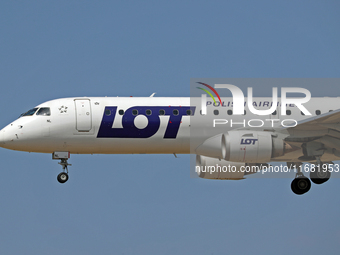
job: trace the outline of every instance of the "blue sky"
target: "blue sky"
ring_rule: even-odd
[[[0,3],[0,82],[2,90],[0,104],[2,110],[0,125],[5,126],[23,112],[47,100],[63,97],[82,96],[148,96],[154,92],[159,96],[190,96],[190,78],[278,78],[293,77],[326,78],[339,76],[339,3],[335,1],[98,1],[4,1]],[[171,155],[71,155],[70,181],[63,185],[57,183],[56,176],[62,168],[49,155],[1,150],[0,202],[1,206],[0,231],[0,254],[150,254],[273,254],[302,254],[338,254],[340,247],[339,195],[340,179],[332,179],[324,185],[315,186],[305,196],[295,196],[290,189],[290,179],[252,179],[240,181],[212,181],[190,178],[190,156],[181,154],[178,159]],[[322,84],[315,86],[303,85],[315,96],[340,96],[339,87]],[[261,96],[259,86],[254,95]]]

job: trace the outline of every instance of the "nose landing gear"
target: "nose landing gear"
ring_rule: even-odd
[[[68,158],[69,160],[70,154],[69,152],[55,152],[52,154],[52,158],[55,159],[60,159],[61,161],[57,163],[60,164],[62,166],[63,172],[62,171],[59,175],[58,173],[57,179],[59,183],[64,183],[69,179],[68,172],[68,166],[70,166],[72,165],[67,162]]]
[[[68,179],[69,178],[68,174],[68,170],[67,166],[71,165],[72,164],[68,164],[67,159],[61,159],[61,162],[57,162],[62,166],[63,170],[63,172],[61,172],[57,177],[58,182],[61,183],[65,183]],[[66,173],[65,171],[66,169]]]

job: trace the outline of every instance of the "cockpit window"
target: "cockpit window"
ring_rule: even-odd
[[[20,115],[20,117],[25,116],[30,116],[34,115],[35,111],[36,112],[38,108],[34,108]]]
[[[39,109],[36,115],[46,116],[50,116],[50,108],[48,107],[43,107]]]

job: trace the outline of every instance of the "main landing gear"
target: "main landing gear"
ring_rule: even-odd
[[[321,164],[317,166],[315,170],[310,172],[310,178],[313,183],[318,184],[322,184],[329,180],[330,176],[331,176],[331,172],[329,170],[328,164]]]
[[[292,182],[291,184],[291,188],[294,193],[298,195],[301,195],[309,191],[311,187],[311,183],[310,180],[301,173],[297,173],[295,178]]]
[[[59,175],[58,173],[57,179],[59,183],[64,183],[69,179],[68,172],[68,166],[72,166],[66,161],[68,160],[70,156],[69,152],[55,152],[52,154],[52,158],[55,159],[60,159],[61,161],[57,163],[60,164],[62,166],[63,172],[62,171]]]
[[[291,184],[291,188],[294,193],[298,195],[300,195],[304,194],[310,190],[311,186],[311,182],[312,180],[312,182],[316,184],[320,184],[324,183],[329,180],[331,174],[329,170],[328,164],[322,163],[318,157],[317,159],[316,168],[310,170],[310,180],[306,177],[303,174],[301,170],[302,163],[295,163],[295,166],[297,170],[296,176],[294,180],[293,180]]]
[[[295,163],[294,167],[296,168],[297,172],[295,178],[292,182],[291,184],[291,188],[294,193],[298,195],[301,195],[309,191],[311,187],[311,183],[309,179],[303,175],[302,171],[301,170],[302,163]],[[291,168],[293,166],[293,162],[289,167]]]

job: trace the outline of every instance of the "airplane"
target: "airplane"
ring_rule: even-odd
[[[248,174],[255,174],[272,162],[284,162],[296,171],[296,175],[291,184],[292,191],[299,196],[307,192],[311,187],[311,181],[303,174],[302,163],[315,164],[315,171],[310,171],[310,178],[314,184],[322,184],[329,180],[335,161],[340,159],[340,98],[312,98],[305,106],[311,112],[312,116],[305,115],[296,105],[287,105],[286,115],[279,112],[282,107],[278,102],[275,112],[262,116],[256,116],[247,108],[242,115],[233,115],[233,98],[222,98],[221,105],[211,100],[206,102],[208,115],[202,114],[199,98],[195,101],[188,97],[157,97],[153,94],[149,97],[78,97],[57,99],[45,102],[27,111],[0,131],[0,147],[20,151],[52,154],[52,158],[58,160],[63,170],[57,177],[58,182],[64,183],[69,179],[68,170],[70,154],[175,154],[196,154],[196,167],[198,176],[205,179],[232,180],[244,179]],[[267,110],[272,104],[272,98],[252,98],[254,104]],[[209,172],[204,170],[210,167],[231,167],[232,171]],[[253,169],[250,171],[242,171],[242,167]],[[294,125],[288,124],[294,120]],[[209,115],[212,122],[208,121]],[[216,124],[214,129],[212,123]]]

